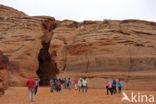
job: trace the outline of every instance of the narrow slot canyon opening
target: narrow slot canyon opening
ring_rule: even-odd
[[[48,51],[50,43],[50,42],[47,43],[43,41],[42,44],[43,47],[42,47],[38,56],[39,66],[37,72],[36,72],[40,79],[40,84],[41,86],[45,86],[49,85],[49,83],[50,79],[55,78],[56,78],[56,73],[57,75],[59,71],[58,70],[56,65],[53,60],[52,60]]]

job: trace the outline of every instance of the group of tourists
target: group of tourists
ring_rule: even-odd
[[[66,79],[66,78],[62,79],[51,79],[50,81],[51,93],[55,91],[58,92],[62,91],[64,89],[70,89],[72,88],[72,84],[75,90],[78,90],[79,94],[80,93],[82,89],[83,94],[85,92],[87,93],[88,86],[87,85],[87,79],[85,78],[79,78],[79,80],[77,79],[71,80],[71,78]],[[37,93],[37,91],[39,84],[39,80],[37,79],[33,79],[31,76],[29,80],[28,80],[26,84],[27,84],[29,92],[29,102],[33,102],[34,100],[34,95],[38,94]],[[113,77],[112,80],[112,82],[108,80],[106,86],[107,91],[107,95],[108,95],[110,91],[111,96],[112,95],[117,93],[117,89],[116,89],[118,85],[118,92],[120,93],[122,89],[122,84],[120,80],[119,79],[117,84],[116,81]]]
[[[118,84],[118,92],[120,93],[122,88],[122,84],[120,80],[119,79],[117,84],[116,81],[113,77],[112,79],[112,81],[111,83],[108,79],[106,87],[107,91],[107,95],[108,95],[110,91],[111,95],[112,95],[117,93],[117,89],[116,88]]]
[[[71,80],[71,78],[66,79],[66,78],[63,79],[51,79],[50,82],[51,91],[50,89],[51,92],[55,91],[59,92],[64,89],[71,89],[72,87],[72,85],[74,85],[74,89],[77,90],[79,91],[77,92],[81,92],[81,88],[83,93],[85,89],[85,92],[87,92],[88,87],[87,86],[87,82],[86,78],[81,79],[83,78],[78,79],[80,80],[77,79]]]

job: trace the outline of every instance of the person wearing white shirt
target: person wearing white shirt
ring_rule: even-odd
[[[81,77],[78,81],[78,89],[79,93],[80,93],[82,86],[82,79]]]
[[[86,93],[87,93],[87,89],[88,89],[87,85],[87,81],[85,77],[82,81],[82,87],[83,85],[82,90],[82,92],[84,92],[84,88]]]

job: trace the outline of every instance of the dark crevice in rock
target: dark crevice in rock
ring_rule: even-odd
[[[5,69],[8,65],[9,61],[8,57],[3,55],[2,51],[0,51],[0,70]]]
[[[6,89],[8,89],[8,72],[9,58],[2,53],[2,51],[0,51],[0,95],[3,95],[4,94]]]
[[[56,77],[57,72],[58,74],[58,70],[56,66],[56,65],[52,59],[51,61],[50,55],[48,51],[49,47],[49,43],[42,42],[43,47],[40,51],[38,58],[39,63],[39,67],[37,71],[37,73],[40,79],[40,85],[49,85],[49,80]]]
[[[58,72],[59,72],[55,63],[51,58],[49,52],[48,53],[51,38],[53,33],[52,34],[52,30],[53,30],[55,26],[52,26],[56,24],[52,23],[50,25],[50,20],[48,23],[47,21],[43,23],[43,27],[45,31],[44,32],[45,35],[42,38],[42,49],[41,47],[40,52],[38,56],[39,66],[37,72],[36,72],[40,79],[40,85],[45,86],[45,85],[49,85],[49,83],[50,79],[55,78],[56,78],[56,74],[58,74]]]

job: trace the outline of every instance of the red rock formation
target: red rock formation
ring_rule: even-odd
[[[51,17],[30,17],[19,11],[4,6],[0,6],[0,48],[4,54],[9,57],[10,62],[9,69],[9,84],[18,86],[19,85],[25,85],[26,80],[31,76],[38,77],[36,74],[36,70],[41,80],[41,85],[46,85],[49,83],[49,79],[54,78],[58,72],[57,77],[88,77],[88,84],[90,88],[104,88],[105,86],[106,80],[110,79],[113,77],[117,79],[120,78],[124,84],[124,88],[128,89],[151,90],[156,90],[156,45],[156,23],[152,22],[137,20],[129,20],[119,21],[115,20],[93,21],[85,21],[82,23],[77,22],[68,20],[61,21],[57,21]]]
[[[4,90],[8,89],[8,65],[9,61],[7,57],[3,55],[3,54],[0,50],[0,95],[4,94]]]
[[[156,46],[155,48],[156,40],[155,42],[156,36],[156,23],[152,22],[143,21],[137,20],[128,20],[120,21],[107,20],[103,21],[86,21],[75,26],[71,27],[67,26],[66,23],[71,25],[76,23],[72,21],[59,22],[56,29],[54,30],[54,34],[51,43],[49,51],[51,54],[51,59],[54,59],[61,73],[57,77],[83,77],[88,77],[89,87],[96,88],[104,88],[105,86],[106,80],[114,78],[118,79],[119,78],[124,82],[124,88],[130,89],[149,90],[156,90],[156,83],[153,82],[156,80]],[[102,85],[99,83],[103,83]]]
[[[30,76],[37,77],[36,72],[39,66],[38,60],[38,56],[42,47],[42,42],[47,43],[50,41],[47,39],[51,39],[52,34],[52,29],[55,28],[55,19],[51,17],[29,17],[20,12],[17,11],[11,8],[6,7],[1,5],[0,8],[0,48],[4,54],[4,55],[8,56],[10,61],[9,68],[9,85],[16,86],[26,85],[26,81],[29,77]],[[8,13],[6,12],[9,12],[9,16],[4,16]]]
[[[0,13],[0,17],[5,17],[3,18],[7,20],[7,18],[12,18],[10,17],[19,18],[28,16],[24,13],[14,9],[10,7],[7,7],[3,5],[0,5],[0,11],[1,9]]]

